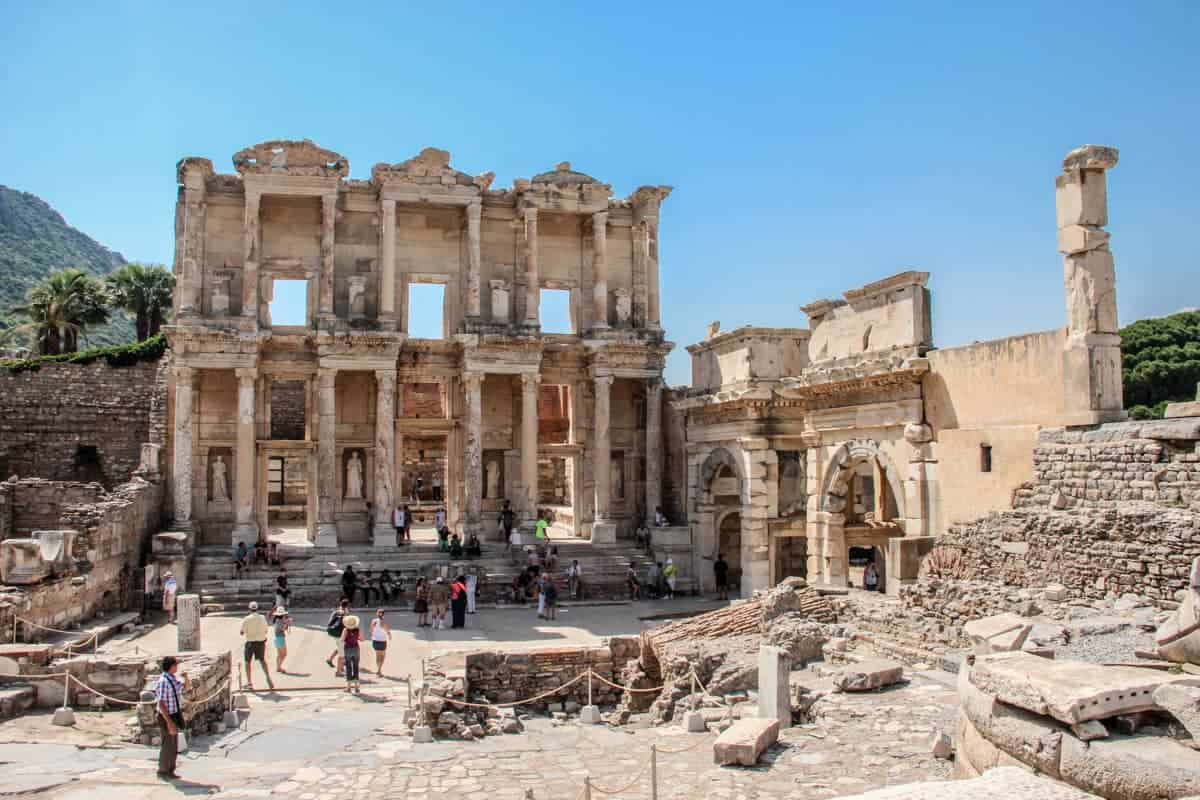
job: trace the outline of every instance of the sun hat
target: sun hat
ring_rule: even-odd
[[[359,618],[355,615],[346,615],[343,620],[343,625],[345,628],[353,630],[358,628],[360,623]]]
[[[163,573],[163,577],[165,578],[169,577],[173,577],[173,573],[171,571],[167,571]]]
[[[249,603],[249,610],[253,611],[257,611],[258,609],[258,603],[255,601],[253,601]]]

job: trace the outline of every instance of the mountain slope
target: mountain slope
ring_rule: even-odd
[[[82,232],[68,225],[61,215],[37,196],[0,185],[0,325],[5,326],[21,322],[8,313],[11,307],[24,301],[27,290],[52,272],[69,267],[77,267],[90,274],[103,277],[126,262],[122,255],[103,246]],[[118,313],[109,325],[88,332],[88,342],[92,345],[112,345],[133,340],[133,323]]]

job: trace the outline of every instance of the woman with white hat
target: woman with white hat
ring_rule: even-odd
[[[350,614],[343,618],[343,629],[341,640],[344,648],[345,674],[347,684],[346,692],[360,693],[361,686],[359,680],[360,652],[361,631],[359,627],[360,621],[356,615]]]
[[[287,642],[287,636],[290,631],[291,619],[287,609],[278,605],[271,614],[271,622],[273,627],[274,641],[276,652],[276,672],[286,674],[283,664],[288,653]]]

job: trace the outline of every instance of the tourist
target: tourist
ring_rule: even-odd
[[[480,540],[475,532],[471,532],[464,547],[464,553],[467,558],[479,558],[482,554],[482,549]]]
[[[254,547],[254,563],[265,564],[269,563],[269,558],[267,550],[267,546],[265,540],[259,538]]]
[[[539,619],[544,619],[546,612],[546,585],[549,578],[549,574],[544,572],[537,576],[536,587],[537,585],[537,615]]]
[[[359,620],[357,616],[350,614],[343,618],[343,631],[340,639],[344,655],[345,665],[346,692],[360,693],[361,687],[359,680],[361,631],[359,629]]]
[[[274,639],[274,644],[276,651],[276,671],[282,674],[286,674],[283,664],[288,653],[287,642],[287,637],[291,627],[291,618],[285,607],[279,606],[273,610],[270,621],[273,627]]]
[[[435,514],[435,529],[440,530],[447,527],[447,516],[445,511],[443,508],[439,508]]]
[[[251,667],[254,660],[258,661],[266,677],[269,689],[273,690],[274,686],[265,657],[266,643],[268,632],[268,625],[266,620],[258,611],[258,602],[250,602],[249,607],[249,614],[242,619],[241,634],[244,638],[244,661],[247,686],[250,691],[254,691]]]
[[[879,573],[873,560],[865,566],[863,579],[865,589],[872,592],[877,591],[879,584]]]
[[[326,626],[327,633],[337,640],[337,645],[326,661],[329,666],[335,669],[335,675],[342,675],[344,668],[344,656],[341,637],[344,627],[344,617],[350,613],[350,602],[343,597],[338,607],[331,614]]]
[[[371,620],[370,629],[371,640],[375,656],[377,671],[377,676],[382,676],[382,668],[385,661],[387,648],[392,636],[391,629],[385,621],[385,610],[381,608],[377,610],[375,618]]]
[[[722,554],[718,553],[717,558],[714,564],[713,568],[717,592],[719,600],[728,600],[728,581],[729,565],[724,559]]]
[[[526,549],[526,564],[527,568],[534,570],[534,575],[538,572],[542,566],[540,557],[537,548],[531,546]]]
[[[558,593],[555,580],[547,572],[546,579],[543,593],[546,619],[551,620],[556,619],[556,609]]]
[[[661,592],[661,587],[662,567],[661,562],[652,562],[647,574],[646,587],[646,593],[652,599],[657,599]]]
[[[404,527],[403,532],[405,541],[411,544],[411,529],[413,522],[413,517],[412,513],[406,504],[404,507]]]
[[[363,604],[367,606],[372,605],[372,598],[373,594],[378,592],[375,579],[372,576],[372,570],[366,569],[358,578],[357,583],[358,587],[362,594],[363,600]]]
[[[342,591],[344,598],[351,604],[355,603],[354,602],[358,587],[358,578],[351,564],[348,564],[342,574],[341,579]]]
[[[398,504],[393,513],[393,524],[395,531],[397,547],[404,544],[406,524],[406,508]]]
[[[465,575],[459,574],[451,584],[451,602],[452,628],[465,628],[465,617],[468,603],[467,596],[468,592]]]
[[[649,554],[651,547],[651,536],[649,530],[644,523],[639,525],[635,532],[635,537],[638,547]]]
[[[654,527],[659,528],[664,528],[671,524],[667,517],[667,515],[663,513],[662,506],[654,506]]]
[[[438,552],[448,552],[449,548],[449,530],[444,526],[436,529],[438,540]]]
[[[440,474],[435,474],[432,480],[432,486],[433,500],[436,502],[442,502],[442,479]]]
[[[389,604],[400,594],[400,588],[396,580],[391,574],[389,569],[385,566],[382,570],[379,576],[377,586],[382,603]]]
[[[163,573],[162,593],[162,607],[167,612],[169,624],[175,622],[176,600],[179,588],[177,580],[171,571],[167,571]]]
[[[675,595],[677,578],[678,571],[671,557],[668,557],[663,572],[663,576],[666,586],[668,599],[674,599]]]
[[[281,566],[280,571],[276,578],[275,599],[275,607],[286,606],[290,603],[290,596],[291,594],[288,583],[288,577],[286,568]]]
[[[520,554],[523,550],[522,536],[519,528],[512,528],[509,534],[509,542],[513,563],[516,564]]]
[[[414,490],[414,501],[419,503],[421,498],[421,494],[423,487],[423,478],[419,476],[415,479]]]
[[[544,517],[544,515],[540,515],[537,520],[535,527],[535,537],[537,545],[540,547],[545,545],[549,538],[548,533],[548,523]]]
[[[567,571],[568,585],[568,591],[572,599],[578,599],[579,595],[581,572],[581,567],[578,560],[574,559],[569,567]]]
[[[271,566],[281,566],[281,559],[278,548],[278,542],[271,540],[268,545],[268,561]]]
[[[426,578],[422,577],[418,577],[414,591],[414,603],[413,608],[414,612],[417,616],[417,627],[428,627],[429,601],[430,590]]]
[[[552,571],[556,570],[558,562],[558,549],[557,545],[551,544],[548,549],[546,560],[546,568]]]
[[[479,593],[479,583],[478,576],[473,572],[467,576],[466,582],[467,592],[467,614],[476,614],[476,609],[477,597]]]
[[[234,550],[233,556],[235,564],[235,577],[240,579],[242,572],[248,567],[248,549],[244,541],[239,541]]]
[[[179,661],[175,656],[167,656],[162,659],[161,666],[162,671],[154,690],[157,714],[157,722],[161,741],[157,772],[159,778],[178,779],[176,772],[178,749],[178,738],[180,729],[184,724],[182,713],[182,695],[190,691],[190,684],[187,672],[181,675],[182,681],[176,677]]]
[[[429,602],[431,609],[432,620],[431,627],[436,630],[445,628],[445,618],[450,597],[450,592],[443,577],[439,576],[430,590],[430,597]]]
[[[641,584],[638,578],[636,567],[634,563],[630,562],[628,566],[626,577],[626,581],[629,593],[629,599],[632,601],[641,599]]]
[[[506,545],[506,551],[513,546],[514,514],[510,506],[509,501],[505,501],[501,512],[498,519],[498,523],[501,529]]]

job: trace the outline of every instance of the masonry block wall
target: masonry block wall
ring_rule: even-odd
[[[590,668],[607,680],[618,683],[621,671],[629,661],[638,659],[640,641],[635,637],[614,637],[595,647],[556,648],[524,653],[477,652],[466,655],[466,672],[469,694],[479,693],[487,697],[489,702],[510,703],[551,691],[565,684]],[[572,700],[582,705],[587,703],[588,685],[584,678],[557,694],[546,697],[535,705]],[[593,678],[592,699],[597,705],[616,705],[623,693]]]
[[[142,442],[161,441],[165,432],[165,405],[158,385],[160,360],[113,368],[102,362],[87,364],[48,364],[35,371],[15,373],[0,369],[0,480],[14,475],[61,481],[97,481],[110,489],[126,481],[138,467]],[[158,423],[151,422],[157,412],[163,416]]]

